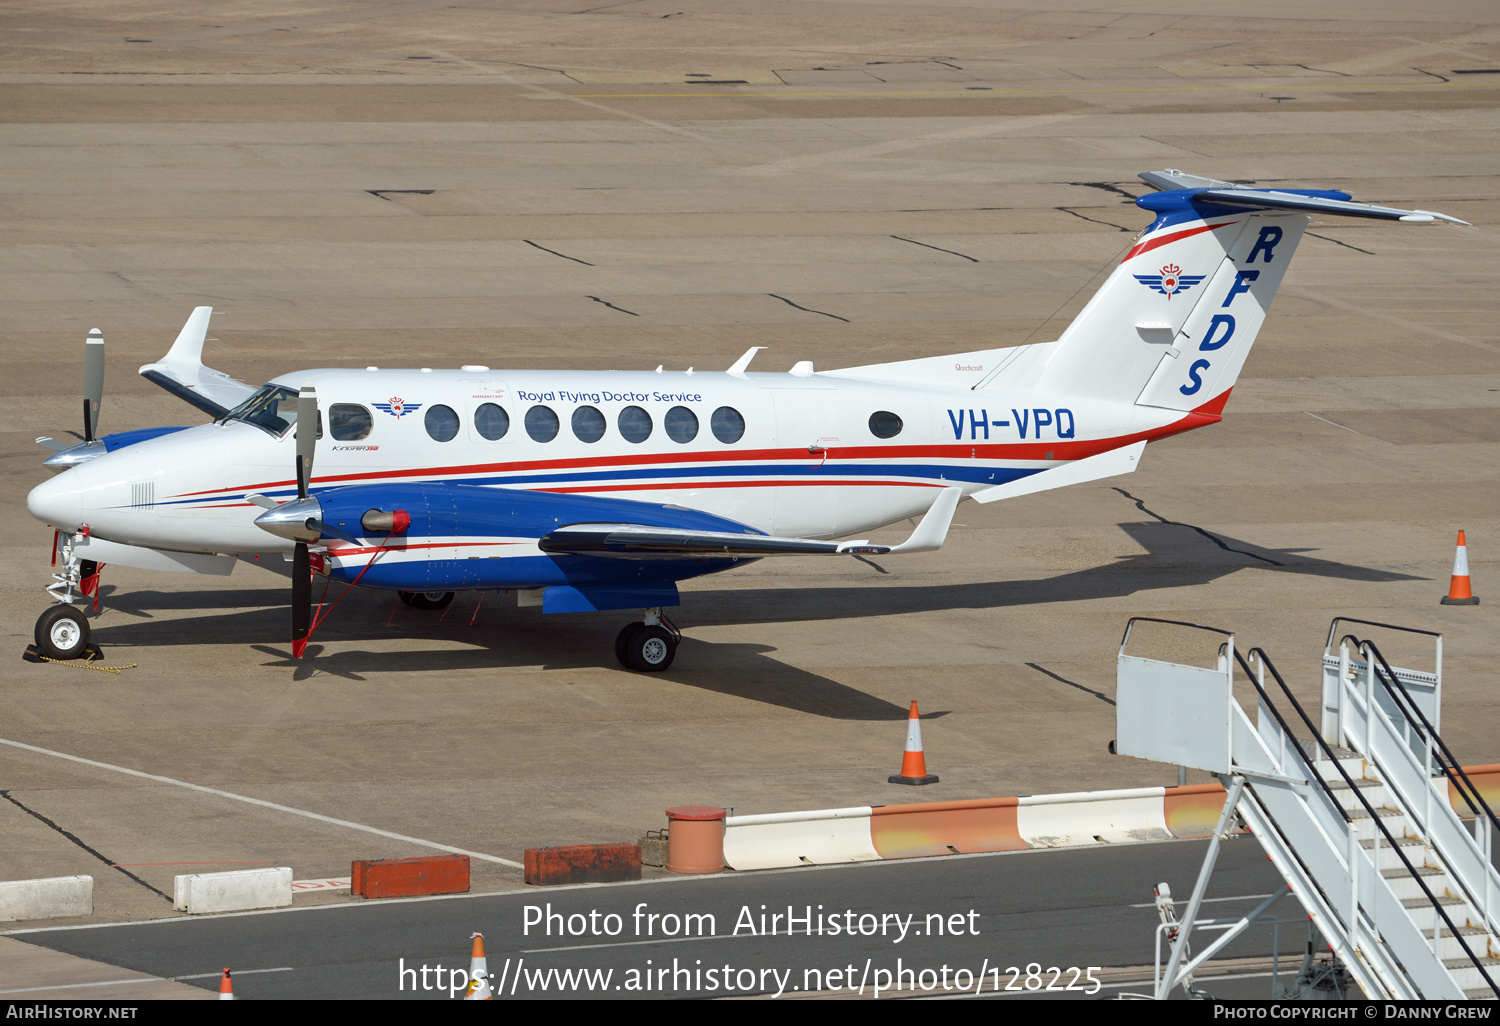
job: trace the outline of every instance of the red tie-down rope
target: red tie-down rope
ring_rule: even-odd
[[[330,577],[320,598],[318,610],[314,615],[305,639],[310,641],[314,632],[327,618],[337,606],[385,551],[392,540],[405,532],[410,523],[410,518],[402,511],[396,511],[393,529],[377,548],[365,566],[355,578],[328,608],[326,614],[323,610],[323,601],[331,581]]]

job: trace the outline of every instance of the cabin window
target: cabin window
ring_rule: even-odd
[[[617,420],[617,426],[621,436],[631,443],[642,443],[651,435],[653,428],[652,418],[646,410],[638,406],[629,406],[620,411]]]
[[[885,411],[877,411],[869,417],[869,429],[875,437],[885,439],[895,437],[903,430],[903,420],[893,412]]]
[[[531,407],[527,412],[524,421],[526,430],[531,439],[538,442],[549,442],[555,438],[559,431],[560,423],[558,416],[551,408],[541,405]]]
[[[494,441],[502,439],[508,432],[510,424],[508,413],[501,407],[493,403],[484,403],[474,411],[474,427],[483,439]]]
[[[740,412],[731,407],[724,406],[715,410],[711,417],[711,429],[716,438],[723,444],[734,444],[742,438],[745,430],[745,421]]]
[[[594,443],[602,438],[606,429],[606,420],[598,408],[591,406],[582,406],[575,409],[571,418],[573,432],[578,439],[586,443]]]
[[[459,417],[451,407],[440,405],[429,405],[424,416],[424,425],[429,436],[438,442],[447,442],[455,437],[459,429]]]
[[[675,406],[668,410],[664,418],[664,429],[672,440],[680,444],[686,444],[694,441],[699,429],[698,417],[689,409],[682,406]]]
[[[373,418],[370,410],[361,405],[349,404],[334,404],[329,408],[328,421],[333,439],[341,441],[357,441],[368,437],[373,427]]]

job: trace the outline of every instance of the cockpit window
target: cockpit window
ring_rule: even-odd
[[[225,420],[238,420],[257,425],[279,436],[283,435],[297,420],[298,392],[284,386],[268,384],[263,386],[238,406],[225,415]],[[320,416],[318,436],[322,435]]]

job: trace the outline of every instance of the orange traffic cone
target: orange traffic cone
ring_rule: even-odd
[[[482,934],[475,932],[472,936],[472,949],[469,973],[470,981],[464,1000],[492,1000],[494,996],[490,985]]]
[[[890,783],[914,785],[923,785],[939,782],[938,776],[927,774],[922,741],[918,705],[914,699],[911,704],[908,720],[906,742],[900,775],[888,777]]]
[[[1460,530],[1457,541],[1457,546],[1449,593],[1441,599],[1441,604],[1456,605],[1479,605],[1479,599],[1472,594],[1466,549],[1465,531]]]
[[[228,1000],[235,1000],[232,984],[230,969],[226,967],[223,970],[221,981],[219,996],[219,1000],[223,1001]]]

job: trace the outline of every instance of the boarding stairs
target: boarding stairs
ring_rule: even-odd
[[[1439,735],[1441,704],[1441,636],[1341,617],[1333,621],[1323,658],[1320,722],[1314,723],[1262,648],[1239,653],[1229,632],[1200,625],[1142,617],[1131,619],[1118,655],[1117,752],[1213,772],[1227,787],[1226,803],[1154,996],[1164,998],[1180,984],[1193,994],[1192,971],[1255,922],[1281,897],[1291,893],[1366,995],[1373,999],[1500,998],[1500,876],[1492,865],[1492,833],[1500,824]],[[1189,941],[1201,903],[1222,841],[1240,824],[1254,833],[1287,885],[1235,924],[1213,921],[1218,937],[1191,955]],[[1210,667],[1189,665],[1128,654],[1132,633],[1143,622],[1210,632],[1221,642]],[[1340,625],[1426,636],[1436,645],[1435,670],[1427,672],[1392,667],[1373,640],[1339,632]],[[1233,694],[1237,667],[1255,693],[1256,715],[1253,721]]]

